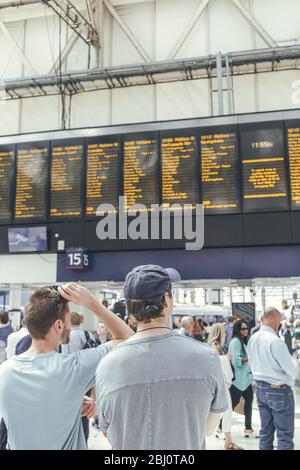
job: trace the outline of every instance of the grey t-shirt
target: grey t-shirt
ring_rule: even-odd
[[[227,402],[224,381],[219,358],[215,351],[208,346],[189,338],[171,332],[165,335],[143,338],[121,344],[102,361],[96,372],[97,404],[100,428],[106,431],[113,448],[120,450],[152,450],[193,450],[205,448],[205,439],[204,430],[209,412],[221,413],[227,409]]]
[[[95,384],[95,372],[100,360],[111,350],[110,346],[102,345],[97,348],[81,351],[67,355],[51,352],[28,357],[16,356],[0,365],[0,414],[4,419],[8,432],[8,441],[10,449],[17,450],[43,449],[60,450],[86,449],[86,445],[81,422],[80,416],[84,395]]]

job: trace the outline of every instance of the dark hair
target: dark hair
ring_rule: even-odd
[[[0,312],[0,324],[7,324],[9,321],[9,317],[8,312],[4,311]]]
[[[245,355],[246,353],[244,346],[248,341],[249,335],[248,333],[248,337],[242,337],[241,334],[241,327],[243,323],[247,325],[247,327],[249,327],[247,321],[243,320],[239,320],[235,322],[233,326],[233,331],[232,338],[238,338],[241,344],[242,350]]]
[[[121,318],[124,319],[126,315],[126,306],[124,301],[120,300],[118,301],[116,301],[113,307],[113,313],[118,314],[116,313],[120,314]]]
[[[148,324],[152,319],[156,319],[163,316],[162,312],[166,306],[165,300],[165,296],[166,292],[171,298],[172,296],[172,290],[171,283],[161,300],[159,305],[150,304],[143,300],[137,299],[131,299],[126,302],[128,313],[132,315],[137,321],[142,321]]]
[[[25,309],[25,313],[24,322],[32,338],[37,339],[44,339],[52,326],[57,319],[65,320],[66,307],[69,302],[61,296],[55,287],[42,287],[34,291],[30,297]]]
[[[82,319],[83,320],[81,315],[80,314],[76,312],[72,312],[71,315],[71,325],[74,326],[78,326],[82,323]]]

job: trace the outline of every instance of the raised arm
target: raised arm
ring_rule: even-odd
[[[71,282],[58,288],[59,293],[67,300],[75,304],[84,306],[94,313],[104,324],[112,334],[115,339],[122,340],[127,339],[135,333],[126,324],[126,323],[109,310],[104,307],[90,292],[88,289],[75,283]]]

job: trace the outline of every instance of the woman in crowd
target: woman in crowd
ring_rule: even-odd
[[[203,325],[203,323],[201,319],[199,319],[197,320],[194,316],[193,318],[193,329],[191,335],[194,339],[198,341],[203,342],[206,340],[206,331]]]
[[[232,384],[233,374],[230,363],[230,358],[228,354],[226,354],[222,348],[225,336],[225,326],[220,323],[217,323],[212,325],[208,338],[207,343],[214,348],[217,353],[219,354],[224,378],[226,386],[226,393],[228,408],[225,412],[223,416],[222,423],[222,429],[224,433],[225,439],[225,450],[244,450],[233,442],[231,433],[232,417],[232,409],[231,396],[229,390]]]
[[[293,348],[296,350],[300,348],[300,320],[296,320],[294,321],[293,340]]]
[[[5,311],[1,312],[0,313],[0,364],[6,360],[6,353],[5,349],[7,345],[7,339],[9,335],[13,332],[13,328],[11,326],[8,313]]]
[[[234,371],[234,378],[230,390],[233,410],[240,401],[242,396],[245,400],[245,405],[244,409],[245,417],[245,424],[244,437],[256,437],[253,429],[252,428],[252,405],[253,399],[252,376],[247,355],[247,344],[249,336],[249,328],[247,323],[243,320],[238,320],[233,327],[233,335],[230,343],[228,352],[232,355],[231,361]]]
[[[107,342],[111,340],[112,338],[110,333],[106,326],[105,326],[103,322],[99,322],[97,326],[97,337],[98,335],[97,342],[98,344],[102,344]]]

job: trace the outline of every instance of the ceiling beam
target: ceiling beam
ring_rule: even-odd
[[[209,56],[188,59],[164,61],[114,67],[64,72],[59,78],[56,74],[27,77],[19,79],[3,79],[4,89],[7,99],[14,99],[32,97],[32,89],[39,90],[39,95],[43,97],[45,93],[50,96],[59,94],[61,85],[74,94],[74,87],[80,92],[100,90],[111,88],[118,88],[122,86],[130,86],[149,85],[149,76],[153,79],[155,83],[162,83],[186,80],[186,71],[191,70],[193,79],[207,79],[208,69],[216,77],[216,55],[207,55]],[[247,51],[237,51],[228,53],[228,60],[231,65],[231,74],[236,75],[271,72],[274,59],[278,65],[278,70],[294,70],[300,58],[300,46],[286,46],[277,48],[254,49]],[[226,58],[223,54],[221,58],[223,69],[226,65]],[[254,65],[262,62],[265,66],[257,70]]]
[[[5,36],[12,45],[20,58],[23,64],[29,68],[35,75],[37,73],[21,49],[18,44],[13,37],[4,23],[0,19],[0,29]]]
[[[190,19],[181,35],[172,49],[168,56],[168,59],[175,59],[178,53],[183,46],[197,22],[203,13],[207,6],[210,0],[201,0],[201,1],[192,17]]]
[[[112,16],[119,25],[128,38],[135,48],[139,53],[144,60],[146,62],[150,62],[151,58],[143,47],[136,38],[132,32],[125,23],[114,7],[112,5],[109,0],[104,0],[104,4]]]
[[[68,41],[65,45],[61,53],[61,57],[58,57],[53,65],[49,71],[49,74],[56,73],[59,69],[59,67],[63,65],[65,62],[71,51],[79,38],[79,36],[74,32],[71,36]]]
[[[242,4],[239,0],[230,0],[233,4],[239,11],[242,15],[254,29],[256,32],[264,41],[269,47],[278,47],[278,44],[268,33],[258,21]]]

